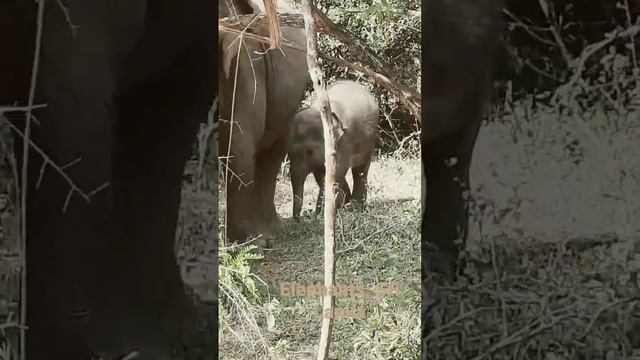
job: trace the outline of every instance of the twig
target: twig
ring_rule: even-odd
[[[573,317],[575,314],[569,313],[555,317],[555,314],[570,310],[575,306],[573,304],[571,308],[567,307],[557,310],[550,314],[552,317],[551,321],[544,323],[543,318],[541,318],[525,325],[517,331],[512,334],[511,336],[503,338],[483,353],[473,358],[472,360],[480,360],[486,358],[496,351],[520,341],[526,336],[531,337],[543,331],[551,328],[563,320]]]
[[[222,165],[225,166],[225,176],[229,176],[226,174],[230,173],[232,177],[232,179],[234,178],[238,180],[239,184],[238,190],[239,189],[243,187],[247,187],[254,182],[252,181],[246,182],[240,177],[245,173],[237,175],[229,166],[226,162],[222,162]],[[233,157],[231,157],[221,156],[220,158],[224,160],[228,160],[229,159]]]
[[[32,112],[34,104],[41,47],[44,16],[45,0],[38,0],[38,6],[34,55],[32,65],[28,103],[28,108],[26,112],[25,129],[23,147],[21,197],[21,293],[20,322],[21,326],[20,331],[20,356],[21,360],[26,360],[26,325],[27,303],[27,265],[26,261],[27,241],[27,218],[28,166],[29,151],[30,147],[31,123]]]
[[[43,108],[47,106],[47,104],[38,104],[40,105],[24,106],[0,106],[0,115],[1,115],[5,112],[26,112],[32,110]]]
[[[629,36],[630,49],[631,49],[633,65],[635,71],[636,70],[637,72],[638,66],[638,61],[636,47],[635,37],[633,36]],[[629,4],[629,0],[624,0],[624,6],[623,6],[627,23],[627,26],[631,26],[632,22],[631,17],[631,13]]]
[[[56,2],[62,11],[65,17],[65,19],[71,30],[73,38],[74,37],[76,36],[76,31],[80,26],[74,24],[71,19],[70,10],[62,1],[63,0],[56,0]]]
[[[610,309],[619,305],[631,302],[637,302],[640,298],[636,297],[631,298],[623,299],[606,304],[599,308],[593,316],[592,316],[590,321],[583,333],[576,341],[583,341],[591,331],[591,330],[602,313]]]
[[[0,331],[6,331],[7,329],[16,328],[22,329],[27,327],[23,325],[24,324],[13,322],[8,322],[10,323],[6,323],[0,324]]]
[[[476,308],[469,311],[461,314],[456,317],[449,322],[430,331],[424,339],[423,341],[426,342],[431,341],[438,337],[439,334],[442,333],[449,328],[465,319],[475,317],[479,313],[485,311],[494,311],[498,309],[498,308],[494,306],[492,307],[486,307]]]
[[[552,102],[555,102],[561,94],[565,93],[567,89],[573,88],[577,82],[581,81],[582,73],[586,65],[587,60],[591,58],[595,53],[616,40],[620,38],[636,36],[640,30],[640,25],[634,25],[622,31],[617,30],[603,39],[595,43],[589,45],[585,47],[575,65],[573,75],[567,83],[557,88],[552,98]]]
[[[229,33],[240,35],[244,35],[245,40],[251,40],[262,43],[267,44],[271,44],[271,39],[265,36],[253,33],[246,32],[245,30],[240,30],[223,25],[219,25],[219,31]],[[300,51],[305,51],[295,44],[284,38],[280,42],[280,47],[285,47]]]
[[[38,146],[34,142],[29,139],[27,142],[26,132],[24,133],[18,128],[9,122],[9,126],[25,140],[25,146],[27,144],[37,152],[43,159],[45,163],[51,165],[55,169],[58,174],[64,178],[71,188],[71,192],[78,193],[86,202],[90,202],[90,194],[94,194],[98,191],[108,186],[108,183],[104,183],[97,188],[93,190],[88,194],[78,187],[75,183],[65,172],[62,167],[58,165]]]
[[[549,24],[549,29],[568,67],[572,65],[573,59],[559,31],[556,23],[556,19],[555,12],[552,6],[549,6],[549,2],[546,0],[538,0],[541,9],[547,20]]]
[[[122,357],[121,360],[131,360],[139,358],[140,356],[139,352],[136,350],[135,350]]]
[[[509,17],[515,21],[515,25],[523,29],[533,38],[539,41],[543,44],[552,46],[556,47],[557,43],[544,38],[534,32],[531,27],[526,24],[520,19],[507,9],[504,9],[503,12]],[[546,27],[545,31],[549,31],[550,29]]]
[[[377,235],[398,225],[397,223],[393,223],[377,230],[359,241],[354,245],[348,248],[342,249],[338,251],[337,250],[337,254],[341,254],[350,251],[357,249],[357,248],[370,239],[374,236]],[[345,233],[344,229],[341,233]]]

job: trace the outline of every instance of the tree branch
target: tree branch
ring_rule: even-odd
[[[351,62],[333,57],[325,54],[319,54],[322,58],[332,61],[337,64],[365,74],[373,79],[381,86],[396,96],[417,121],[421,123],[421,97],[418,91],[401,83],[391,76],[389,66],[385,64],[361,41],[351,36],[345,32],[312,4],[312,12],[316,25],[317,31],[334,38],[345,44],[353,53],[362,55],[361,60],[365,66],[357,65]],[[219,20],[219,31],[239,34],[244,30],[245,37],[249,40],[270,44],[270,38],[252,33],[247,33],[245,29],[254,29],[267,21],[264,15],[244,15],[232,18],[223,18]],[[304,28],[303,16],[296,14],[278,14],[281,25],[298,28]],[[283,39],[282,46],[300,51],[304,50]]]

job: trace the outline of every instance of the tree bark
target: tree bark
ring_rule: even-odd
[[[333,313],[335,302],[332,291],[335,280],[335,229],[336,207],[336,196],[338,188],[336,181],[336,166],[337,160],[336,143],[341,135],[341,129],[332,115],[329,99],[326,90],[322,71],[318,63],[317,52],[317,37],[314,18],[312,14],[312,0],[302,0],[302,7],[307,38],[307,61],[311,78],[313,82],[314,88],[321,105],[321,116],[323,124],[325,153],[325,195],[324,220],[324,284],[327,291],[323,296],[323,315],[317,360],[328,360],[333,326]]]

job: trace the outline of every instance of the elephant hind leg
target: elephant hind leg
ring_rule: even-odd
[[[339,209],[343,207],[346,204],[350,203],[352,198],[352,194],[349,186],[346,180],[346,175],[349,170],[350,166],[350,160],[349,156],[346,156],[344,152],[342,154],[340,153],[341,149],[337,149],[338,151],[338,155],[336,165],[336,180],[338,184],[338,190],[336,196],[336,208]]]
[[[255,177],[255,200],[257,209],[255,218],[255,225],[258,230],[270,232],[278,225],[279,219],[274,202],[277,177],[282,163],[286,154],[287,146],[287,137],[283,135],[270,147],[256,154]]]
[[[254,235],[253,226],[253,209],[255,187],[254,180],[255,154],[252,140],[247,133],[231,140],[231,150],[228,157],[227,151],[229,124],[221,124],[220,129],[222,133],[219,153],[223,156],[221,170],[226,186],[226,214],[227,234],[226,238],[228,243],[244,241],[250,236]]]

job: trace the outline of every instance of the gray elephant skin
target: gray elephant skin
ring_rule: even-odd
[[[106,360],[117,359],[133,351],[139,351],[139,359],[168,359],[177,341],[195,330],[192,305],[185,292],[173,247],[180,200],[182,175],[200,122],[205,122],[216,91],[216,7],[208,0],[185,0],[178,3],[144,0],[46,1],[36,103],[48,105],[35,111],[31,140],[56,164],[85,192],[100,189],[87,201],[77,193],[70,193],[71,185],[32,148],[28,159],[27,218],[27,282],[26,347],[28,360],[52,359],[87,360],[99,354]],[[27,105],[36,28],[37,1],[0,1],[0,106]],[[24,132],[24,113],[4,113],[13,124]],[[16,133],[17,159],[22,160],[22,138]],[[201,355],[185,354],[186,358],[195,359]]]
[[[352,201],[355,208],[361,209],[365,203],[367,195],[367,180],[369,168],[373,157],[375,143],[378,135],[378,105],[372,94],[363,86],[357,82],[342,80],[334,83],[327,90],[332,114],[342,128],[343,133],[336,143],[336,180],[340,186],[336,204],[338,208]],[[325,167],[323,126],[320,112],[321,104],[317,97],[309,107],[296,113],[292,130],[289,153],[290,165],[290,176],[293,193],[293,217],[298,218],[302,208],[304,183],[309,173],[313,174],[320,189],[316,204],[316,213],[320,212],[323,202]],[[345,176],[351,168],[353,179],[353,194],[350,190]]]
[[[427,181],[423,193],[422,246],[423,280],[427,270],[452,276],[460,269],[457,259],[467,233],[468,211],[465,196],[469,189],[469,170],[473,149],[488,98],[494,72],[493,66],[500,49],[500,36],[503,29],[502,13],[503,0],[430,0],[425,3],[423,22],[423,82],[424,120],[421,135],[423,170],[423,181]],[[461,244],[455,242],[463,240]]]
[[[226,214],[228,220],[227,237],[231,242],[244,241],[247,237],[261,235],[259,245],[269,246],[270,235],[280,221],[274,203],[276,178],[286,153],[291,120],[299,106],[310,80],[304,51],[287,48],[267,51],[268,45],[247,40],[240,42],[237,34],[220,33],[218,52],[223,60],[219,62],[220,121],[219,136],[219,153],[228,168]],[[226,1],[220,1],[220,17],[232,14],[251,14],[261,10],[262,1],[249,2],[240,0],[234,0],[232,9],[228,7]],[[306,37],[304,30],[282,26],[282,36],[302,49],[306,49]],[[294,12],[285,2],[279,1],[278,6],[280,12]],[[263,26],[257,30],[258,34],[269,35]],[[241,43],[239,57],[238,50]]]

